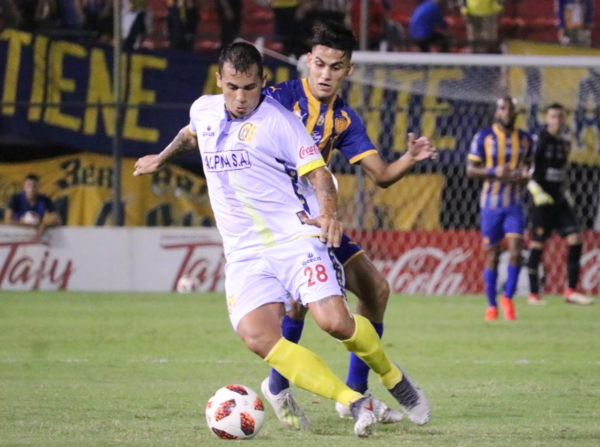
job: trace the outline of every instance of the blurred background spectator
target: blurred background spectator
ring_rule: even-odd
[[[559,37],[559,42],[566,45],[571,44],[589,46],[591,45],[591,29],[593,21],[594,12],[592,0],[555,0],[555,5],[558,23]]]
[[[191,51],[194,45],[198,24],[200,20],[200,0],[167,0],[168,12],[167,21],[167,25],[170,48],[180,50]]]
[[[47,228],[60,225],[60,218],[50,198],[40,193],[39,188],[40,178],[35,174],[28,174],[24,179],[22,191],[15,194],[11,197],[6,207],[5,214],[5,223],[8,225],[16,225],[32,227],[36,229],[38,238]]]
[[[222,48],[232,42],[235,38],[239,37],[241,29],[241,20],[243,9],[243,5],[242,0],[215,0],[221,29],[221,48]]]
[[[300,46],[299,24],[299,20],[304,17],[304,11],[299,8],[301,0],[272,0],[271,7],[273,12],[274,26],[274,37],[282,43],[283,47],[283,53],[286,55],[300,56],[301,52]]]
[[[425,0],[416,8],[411,18],[409,25],[409,37],[419,48],[421,52],[429,52],[432,44],[439,46],[442,52],[449,52],[449,42],[447,30],[448,26],[444,18],[447,10],[446,0]]]
[[[472,48],[472,52],[477,53],[490,53],[497,52],[498,48],[498,23],[499,15],[503,10],[503,1],[495,0],[462,0],[462,6],[461,10],[466,17],[467,25],[467,35]]]
[[[108,40],[113,35],[113,4],[112,0],[81,0],[82,9],[85,19],[85,28],[93,37],[102,41]]]
[[[368,12],[367,41],[367,48],[373,51],[377,51],[380,49],[380,45],[384,37],[386,22],[386,9],[383,0],[369,0],[368,5]],[[357,37],[360,36],[361,15],[361,4],[362,0],[353,0],[351,7],[351,17],[352,27]]]
[[[148,8],[148,0],[123,0],[122,9],[122,17],[123,49],[129,51],[140,48],[143,38],[148,31],[147,18],[151,18]]]

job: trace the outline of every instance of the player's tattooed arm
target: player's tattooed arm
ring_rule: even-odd
[[[311,219],[307,219],[303,222],[308,225],[313,225],[321,228],[321,233],[320,238],[323,242],[327,241],[327,247],[339,247],[342,234],[342,223],[336,219],[338,195],[332,174],[324,167],[313,170],[306,175],[315,190],[319,204],[321,215]]]
[[[134,172],[135,176],[153,173],[161,169],[171,160],[175,158],[195,152],[199,150],[197,139],[190,131],[189,127],[187,126],[180,130],[175,138],[161,153],[147,156],[141,158],[135,163]]]

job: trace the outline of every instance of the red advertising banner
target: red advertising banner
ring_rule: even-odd
[[[389,230],[348,231],[348,234],[366,250],[370,258],[387,279],[393,293],[432,295],[452,295],[484,292],[483,271],[485,256],[482,246],[480,232],[475,230],[416,231],[404,232]],[[542,270],[545,284],[544,293],[553,294],[561,294],[564,290],[566,279],[566,265],[567,247],[566,242],[554,235],[548,242],[545,251]],[[600,294],[600,233],[589,231],[584,232],[584,250],[581,262],[582,267],[579,286],[582,291],[589,294]],[[504,284],[509,253],[503,252],[499,268],[499,289]],[[519,281],[518,294],[525,295],[528,291],[527,269],[523,267]]]

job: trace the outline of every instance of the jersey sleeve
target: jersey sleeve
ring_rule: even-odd
[[[363,122],[356,112],[350,109],[342,112],[343,118],[349,121],[346,129],[342,134],[335,147],[347,158],[349,162],[353,164],[358,162],[368,156],[378,152],[374,145],[370,140]],[[342,118],[337,117],[336,121]]]
[[[198,98],[192,105],[190,109],[190,121],[188,127],[189,132],[194,136],[197,136],[197,131],[194,118],[200,106],[201,100],[203,98]]]
[[[476,162],[483,162],[485,159],[484,136],[484,132],[480,132],[476,133],[472,140],[468,156],[468,160]]]
[[[278,130],[278,134],[279,150],[283,159],[284,160],[294,166],[299,176],[303,176],[320,167],[326,166],[325,162],[317,145],[301,122],[294,116],[290,114],[286,121],[287,125],[283,126],[277,124]]]

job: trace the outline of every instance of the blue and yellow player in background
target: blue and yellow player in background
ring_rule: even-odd
[[[479,132],[474,136],[468,157],[467,174],[470,178],[485,178],[480,202],[481,214],[481,228],[486,258],[484,276],[488,305],[485,317],[486,321],[497,319],[498,313],[496,297],[500,245],[503,239],[507,237],[510,258],[504,296],[500,301],[506,320],[516,320],[516,313],[512,299],[516,290],[522,259],[523,239],[525,224],[523,206],[524,188],[529,176],[528,169],[531,160],[533,140],[529,133],[515,128],[515,122],[517,117],[516,102],[512,97],[505,97],[497,100],[494,125]]]
[[[265,94],[276,99],[289,110],[293,111],[304,124],[318,146],[326,162],[330,160],[334,149],[339,150],[352,164],[359,164],[372,181],[380,187],[385,188],[397,182],[419,161],[436,157],[436,152],[426,137],[416,138],[410,133],[408,137],[408,150],[402,157],[390,164],[382,161],[375,146],[368,136],[364,125],[357,113],[338,96],[347,77],[351,75],[354,67],[350,57],[358,42],[352,31],[336,23],[329,22],[318,26],[313,30],[312,49],[307,56],[308,78],[285,82],[266,89]],[[369,319],[381,338],[383,331],[383,318],[390,292],[386,279],[377,270],[361,248],[348,237],[344,235],[341,246],[333,252],[344,268],[346,287],[358,297],[357,313]],[[308,427],[308,420],[289,392],[289,382],[274,370],[262,385],[263,393],[274,409],[280,421],[290,428]],[[350,388],[363,394],[367,392],[369,367],[356,356],[351,355],[346,383]],[[291,312],[286,315],[282,324],[283,337],[297,343],[301,336],[307,309],[299,305],[294,305]],[[409,402],[395,395],[410,419],[417,424],[423,424],[428,420],[429,408],[424,396],[413,402]],[[340,417],[350,416],[344,406],[336,405]],[[397,422],[401,417],[401,413],[391,413],[388,422]]]

